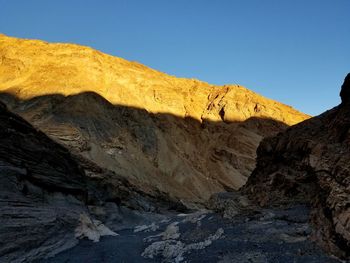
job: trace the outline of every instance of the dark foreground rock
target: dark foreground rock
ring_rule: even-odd
[[[241,203],[233,207],[244,207],[245,213],[239,214],[223,217],[221,213],[215,213],[204,210],[189,214],[169,215],[146,225],[130,226],[118,231],[119,236],[111,237],[103,237],[98,244],[84,239],[75,247],[60,254],[53,258],[40,261],[52,263],[65,262],[145,262],[239,262],[245,263],[252,262],[258,263],[267,262],[282,263],[295,262],[340,262],[336,259],[329,257],[309,239],[312,230],[308,222],[309,212],[309,207],[302,205],[291,206],[280,209],[263,209],[259,208],[249,209]],[[236,197],[225,193],[224,202],[231,200],[231,205],[235,203]],[[212,200],[210,205],[220,207],[217,201]],[[223,200],[221,195],[217,200]]]
[[[344,81],[341,92],[342,104],[316,117],[312,118],[292,127],[272,138],[264,139],[258,149],[257,165],[247,184],[243,190],[252,199],[263,205],[298,203],[302,202],[311,204],[312,208],[311,215],[311,221],[316,229],[313,236],[327,251],[343,258],[349,258],[350,254],[350,102],[350,73]]]
[[[26,121],[7,111],[5,106],[1,103],[0,112],[0,223],[0,262],[12,262],[30,260],[48,254],[54,254],[76,244],[74,236],[74,229],[77,225],[80,214],[87,213],[83,205],[87,197],[87,192],[83,177],[83,172],[71,158],[69,152],[59,145],[55,143],[42,133],[32,128]]]
[[[100,221],[112,225],[114,229],[134,221],[144,220],[136,211],[151,211],[156,212],[162,209],[167,210],[171,208],[181,209],[181,205],[169,199],[167,195],[159,192],[156,197],[142,192],[138,190],[126,180],[86,160],[72,156],[68,150],[53,141],[21,118],[7,110],[4,104],[0,103],[0,262],[30,262],[36,259],[54,255],[77,244],[79,238],[87,237],[92,240],[97,241],[104,235],[114,235],[116,234]],[[113,180],[105,179],[113,176]]]

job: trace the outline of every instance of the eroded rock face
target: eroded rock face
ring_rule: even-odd
[[[290,128],[274,137],[263,140],[258,149],[257,166],[243,190],[247,194],[262,205],[266,205],[296,202],[304,202],[311,203],[313,208],[311,215],[311,220],[316,228],[314,237],[328,251],[342,257],[349,257],[350,245],[350,134],[350,106],[348,102],[350,98],[349,74],[345,80],[341,92],[342,104],[318,116],[305,121]]]
[[[87,237],[95,241],[99,240],[100,236],[117,234],[112,231],[117,229],[119,225],[129,221],[128,216],[134,220],[136,216],[129,212],[126,207],[139,211],[156,212],[161,209],[182,208],[165,194],[160,192],[153,196],[139,190],[129,182],[110,171],[101,168],[80,156],[74,156],[65,148],[52,140],[43,133],[35,129],[23,119],[7,110],[5,105],[0,102],[0,262],[26,262],[54,255],[77,244],[77,238]],[[111,231],[104,223],[113,228]],[[114,179],[105,180],[110,177]]]
[[[5,91],[14,95],[21,99],[28,99],[44,95],[57,94],[67,96],[87,92],[95,92],[114,105],[127,106],[139,109],[143,109],[151,113],[166,113],[183,118],[189,117],[199,121],[203,120],[220,121],[243,121],[251,117],[271,118],[290,125],[301,121],[309,117],[288,106],[263,97],[239,85],[216,86],[200,81],[192,79],[177,78],[152,69],[138,63],[107,55],[87,47],[70,44],[51,44],[37,40],[27,40],[8,37],[0,34],[0,91]]]
[[[50,44],[40,41],[24,40],[0,36],[0,91],[4,94],[0,97],[14,111],[58,142],[64,145],[73,152],[93,162],[103,168],[125,177],[145,192],[152,194],[157,191],[169,194],[171,198],[180,199],[188,206],[195,206],[205,201],[214,193],[232,189],[237,189],[245,183],[255,165],[255,153],[260,140],[265,136],[273,134],[309,117],[286,105],[267,99],[238,85],[216,86],[196,80],[175,78],[133,62],[110,56],[86,47],[66,44]]]
[[[77,155],[117,174],[122,175],[143,191],[153,195],[159,191],[170,194],[174,199],[182,199],[184,204],[197,204],[208,198],[212,193],[239,188],[246,180],[255,165],[255,150],[262,137],[283,130],[287,125],[268,119],[250,119],[244,122],[227,123],[206,121],[201,123],[191,118],[184,119],[167,114],[152,114],[138,109],[113,105],[97,94],[92,92],[66,97],[60,95],[39,97],[28,101],[19,101],[11,97],[1,96],[3,101],[7,101],[12,110],[28,119],[37,127],[41,129],[52,138],[64,145]]]
[[[18,262],[26,260],[31,260],[50,253],[54,254],[78,243],[74,237],[74,231],[81,213],[86,213],[85,203],[87,196],[87,192],[83,172],[71,158],[69,152],[40,132],[32,128],[26,121],[7,111],[4,105],[0,103],[0,231],[0,262]]]

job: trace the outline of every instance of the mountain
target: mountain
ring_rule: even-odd
[[[307,120],[290,128],[274,137],[264,139],[258,149],[257,165],[243,190],[247,194],[262,205],[306,203],[312,206],[311,221],[315,227],[314,237],[327,251],[340,257],[346,258],[350,256],[350,118],[350,74],[348,74],[342,86],[340,95],[342,100],[341,104],[316,117]]]
[[[213,193],[240,188],[245,182],[255,166],[256,149],[263,137],[272,135],[310,117],[288,106],[263,97],[239,85],[214,86],[197,80],[178,78],[156,71],[138,63],[107,55],[87,47],[70,44],[50,44],[42,41],[18,39],[0,35],[0,85],[1,99],[7,106],[53,139],[66,147],[76,155],[116,174],[121,175],[144,192],[154,196],[158,193],[167,193],[172,200],[179,199],[188,206],[197,206],[209,198]]]

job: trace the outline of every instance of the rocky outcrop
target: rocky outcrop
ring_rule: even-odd
[[[89,160],[101,167],[123,176],[143,191],[152,194],[156,191],[169,194],[172,199],[180,199],[188,206],[194,207],[205,201],[214,193],[232,189],[237,189],[245,183],[255,165],[255,153],[260,140],[265,136],[273,134],[309,117],[285,105],[265,98],[238,85],[216,86],[196,80],[176,78],[146,67],[141,64],[110,56],[86,47],[68,44],[51,44],[35,40],[24,40],[7,37],[2,35],[0,39],[0,84],[1,98],[14,111],[55,140],[68,148],[77,155]]]
[[[346,104],[350,102],[350,74],[348,74],[345,79],[343,84],[341,88],[340,96],[343,104]]]
[[[46,254],[54,254],[78,243],[74,238],[74,229],[77,225],[80,214],[88,213],[84,205],[87,199],[87,188],[84,178],[84,173],[72,159],[68,151],[61,146],[55,143],[42,133],[34,129],[25,121],[7,111],[4,105],[0,104],[0,199],[0,262],[17,262],[34,259]]]
[[[349,257],[350,245],[350,134],[350,103],[350,87],[349,82],[350,74],[345,79],[341,92],[342,104],[318,116],[305,121],[290,128],[274,137],[263,140],[258,149],[257,165],[243,190],[253,199],[264,205],[306,202],[312,204],[311,220],[316,229],[313,236],[326,250],[341,257]]]
[[[127,222],[128,218],[123,214],[128,213],[135,221],[135,216],[131,212],[127,212],[128,208],[140,211],[152,211],[156,212],[162,209],[181,209],[181,205],[177,205],[175,201],[171,201],[165,193],[159,193],[155,196],[142,192],[125,179],[119,177],[112,172],[101,168],[80,156],[73,156],[68,150],[52,140],[43,133],[35,129],[27,122],[18,116],[8,111],[5,105],[0,102],[0,262],[30,262],[35,259],[52,256],[79,243],[77,238],[87,237],[97,242],[102,235],[116,235],[104,223],[116,230],[119,224]],[[113,180],[105,180],[113,176]]]

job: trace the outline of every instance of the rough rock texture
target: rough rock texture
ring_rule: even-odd
[[[311,203],[313,208],[311,219],[316,228],[314,236],[326,250],[339,256],[344,257],[350,257],[350,130],[350,73],[346,78],[341,91],[342,104],[318,116],[305,121],[290,128],[275,137],[264,139],[258,149],[257,166],[243,190],[248,195],[263,205],[269,205],[275,203],[306,202]]]
[[[308,117],[286,105],[267,99],[238,85],[222,86],[214,86],[197,80],[176,78],[146,67],[138,63],[110,56],[86,47],[69,44],[50,44],[41,41],[16,39],[0,35],[0,90],[3,94],[1,99],[7,103],[10,108],[54,139],[67,147],[76,154],[94,162],[99,166],[124,176],[144,191],[152,194],[156,191],[167,193],[173,198],[181,199],[186,205],[200,203],[209,198],[211,194],[229,189],[237,189],[245,183],[255,164],[255,152],[260,141],[264,136],[273,134]]]
[[[78,164],[77,157],[72,156],[67,149],[53,141],[43,133],[35,129],[31,125],[21,118],[7,110],[4,104],[0,103],[0,262],[29,262],[35,259],[50,256],[78,244],[76,237],[82,237],[86,236],[97,241],[102,235],[113,235],[115,234],[98,220],[106,222],[116,230],[117,224],[122,224],[130,218],[135,217],[126,207],[143,211],[158,211],[159,209],[180,208],[164,194],[158,193],[157,198],[141,192],[124,179],[119,177],[112,172],[106,171],[81,157]],[[114,180],[105,181],[110,175]]]
[[[280,131],[286,125],[267,119],[250,119],[241,123],[206,122],[202,123],[190,118],[184,119],[167,114],[150,114],[143,110],[120,106],[114,106],[97,94],[92,92],[66,97],[60,95],[39,97],[28,101],[23,102],[11,99],[7,96],[1,96],[13,110],[23,116],[59,142],[68,147],[76,154],[118,174],[122,175],[143,191],[154,195],[158,191],[168,193],[174,198],[180,198],[185,203],[198,203],[208,198],[213,193],[240,187],[246,180],[255,165],[255,149],[263,136]]]
[[[0,35],[0,90],[9,92],[22,99],[26,99],[51,94],[71,95],[89,91],[97,93],[113,104],[133,107],[146,110],[153,113],[167,113],[184,118],[189,117],[198,120],[243,121],[253,116],[258,117],[272,118],[290,125],[304,120],[307,116],[286,105],[265,98],[239,85],[225,86],[216,86],[192,79],[186,79],[173,77],[149,68],[136,62],[130,62],[120,58],[110,56],[90,48],[71,44],[50,44],[42,41],[18,39]]]
[[[82,171],[71,158],[69,152],[43,134],[34,129],[25,121],[7,111],[4,105],[0,103],[0,212],[0,262],[13,262],[33,259],[46,254],[56,253],[70,247],[75,244],[74,231],[81,213],[87,213],[83,205],[87,197],[87,190]]]

